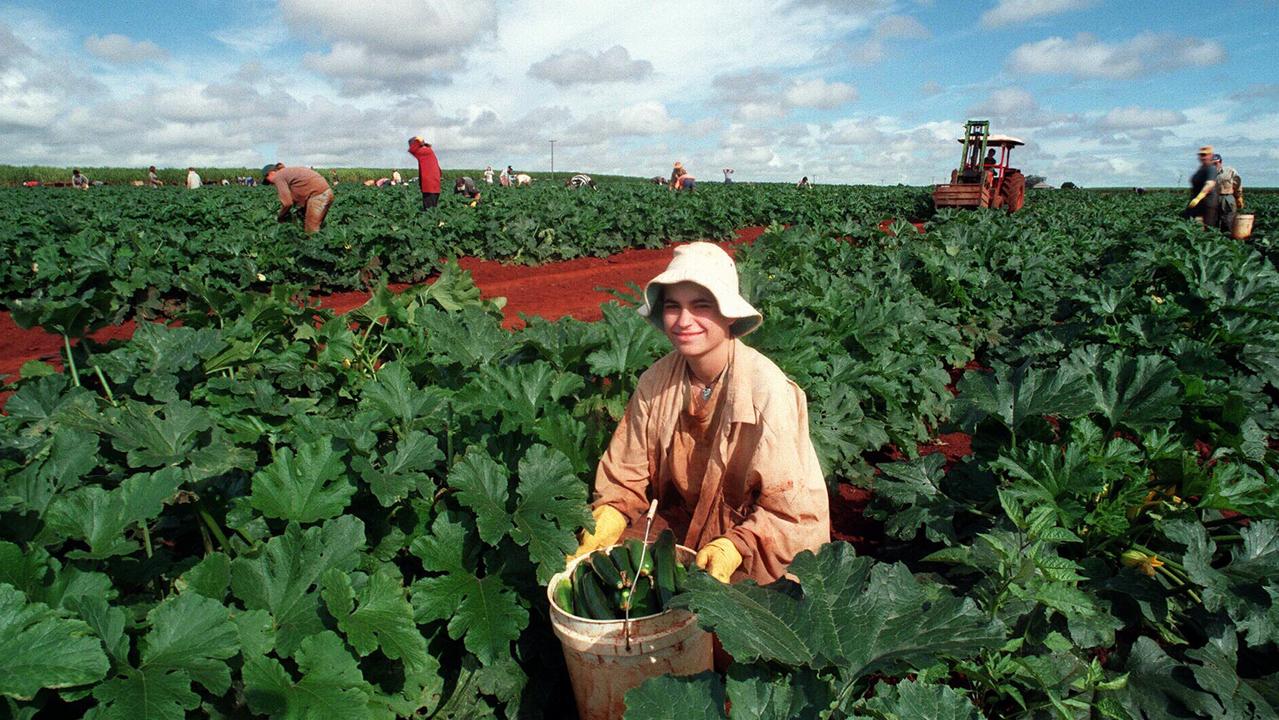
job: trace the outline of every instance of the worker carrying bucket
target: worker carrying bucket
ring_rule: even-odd
[[[727,253],[715,244],[699,242],[677,247],[669,267],[647,284],[641,314],[666,335],[675,349],[644,372],[595,474],[594,532],[584,533],[574,557],[617,542],[630,527],[632,535],[644,531],[638,522],[654,499],[658,501],[657,529],[671,528],[680,544],[696,550],[695,564],[722,582],[750,578],[764,584],[780,578],[793,558],[804,549],[815,551],[830,538],[828,498],[823,477],[809,434],[805,393],[770,360],[739,340],[762,324],[762,315],[739,294],[736,266]]]

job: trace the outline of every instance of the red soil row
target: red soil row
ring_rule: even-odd
[[[503,264],[499,262],[469,258],[460,259],[459,264],[471,273],[484,298],[506,297],[504,326],[516,329],[524,324],[521,315],[537,316],[551,320],[568,315],[588,322],[603,317],[599,306],[612,298],[608,290],[626,289],[628,283],[643,284],[661,271],[671,259],[674,246],[657,249],[634,249],[604,258],[581,258],[533,267]],[[23,329],[16,326],[9,312],[0,312],[0,376],[16,376],[24,362],[40,360],[61,366],[62,338],[39,329]],[[314,296],[321,306],[343,313],[364,305],[371,293],[360,291]],[[137,325],[133,320],[95,332],[89,337],[98,342],[131,337]],[[719,244],[731,253],[737,244],[752,242],[764,232],[762,227],[740,229],[735,239]],[[402,291],[408,285],[392,285],[394,291]]]

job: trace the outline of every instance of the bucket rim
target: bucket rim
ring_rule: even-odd
[[[625,623],[624,619],[598,620],[579,616],[571,613],[558,606],[555,601],[554,594],[554,589],[562,579],[570,577],[576,567],[593,553],[587,553],[568,562],[565,569],[552,576],[546,587],[546,593],[552,617],[558,613],[576,623],[587,623],[593,626],[599,626]],[[693,616],[688,610],[681,608],[669,608],[660,612],[642,616],[630,618],[630,622],[634,623],[664,616],[673,613],[683,612]],[[677,544],[676,549],[677,554],[689,557],[696,555],[696,551],[689,547]],[[621,546],[624,543],[617,543],[598,549],[607,551]]]

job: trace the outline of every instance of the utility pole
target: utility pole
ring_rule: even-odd
[[[555,178],[554,175],[554,147],[557,140],[553,139],[549,141],[550,145],[550,166],[551,178],[553,182]]]

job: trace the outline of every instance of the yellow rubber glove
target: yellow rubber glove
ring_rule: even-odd
[[[580,543],[577,549],[568,559],[572,559],[591,552],[597,549],[615,544],[620,538],[627,526],[626,516],[611,506],[605,505],[595,509],[592,514],[595,521],[595,529],[594,533],[583,531],[580,537]]]
[[[1189,208],[1195,208],[1203,198],[1203,195],[1199,195],[1191,199],[1189,203]]]
[[[741,564],[743,559],[731,540],[725,537],[720,537],[710,542],[697,553],[695,560],[696,565],[704,570],[718,581],[727,584],[733,574]]]

